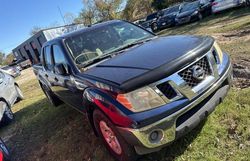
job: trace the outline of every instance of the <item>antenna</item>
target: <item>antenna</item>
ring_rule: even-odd
[[[62,14],[60,7],[58,5],[58,10],[62,19],[64,23],[65,26],[66,24],[66,23],[63,15]]]

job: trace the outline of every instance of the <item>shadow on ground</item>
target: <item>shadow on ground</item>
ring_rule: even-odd
[[[7,143],[12,154],[12,161],[49,161],[64,160],[71,161],[90,160],[101,161],[103,157],[107,158],[108,160],[112,160],[103,147],[100,142],[94,135],[91,128],[88,124],[87,120],[83,116],[73,109],[64,105],[57,107],[51,107],[45,98],[26,107],[15,113],[16,120],[6,128],[10,128],[14,129]]]
[[[86,118],[70,107],[63,105],[56,107],[52,107],[48,103],[45,98],[26,107],[15,113],[16,118],[15,122],[8,126],[15,126],[12,136],[7,143],[11,151],[13,161],[54,161],[58,160],[77,161],[114,161],[102,144],[100,140],[96,138]],[[199,133],[202,127],[202,124],[185,137],[175,142],[171,145],[155,153],[143,156],[138,161],[144,161],[173,160],[184,152],[188,147],[192,141]]]

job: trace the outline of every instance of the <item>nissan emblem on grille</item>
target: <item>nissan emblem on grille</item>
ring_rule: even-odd
[[[192,70],[192,74],[193,78],[194,78],[198,80],[204,80],[205,76],[205,72],[203,68],[198,65],[194,65],[191,69]]]

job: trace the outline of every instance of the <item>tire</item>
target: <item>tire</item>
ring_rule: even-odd
[[[248,6],[249,8],[250,4],[250,0],[246,0],[246,6]]]
[[[17,94],[17,101],[20,101],[24,99],[24,96],[22,92],[19,87],[20,86],[15,85],[15,87]]]
[[[2,152],[4,157],[4,161],[10,161],[11,160],[10,153],[8,148],[5,144],[1,138],[0,139],[0,148]]]
[[[98,134],[101,138],[105,146],[112,156],[113,156],[119,161],[136,161],[138,157],[138,156],[135,151],[134,147],[128,144],[119,133],[112,122],[99,110],[95,110],[93,113],[93,120],[95,128]],[[112,137],[113,138],[111,142],[110,138]],[[110,144],[113,144],[113,148],[111,147],[112,145]],[[115,146],[117,148],[114,148],[114,144]],[[110,139],[109,144],[108,141]],[[108,135],[109,137],[106,136]]]
[[[58,97],[53,94],[51,90],[50,90],[46,87],[43,85],[41,85],[43,91],[46,96],[51,104],[56,107],[62,104],[64,103],[58,98]]]
[[[158,27],[156,22],[155,22],[151,24],[151,28],[153,32],[154,32],[158,31]]]
[[[11,109],[7,103],[6,102],[2,102],[0,103],[4,105],[2,106],[6,106],[6,108],[3,114],[3,116],[1,122],[3,125],[7,125],[11,123],[14,119],[14,115]]]

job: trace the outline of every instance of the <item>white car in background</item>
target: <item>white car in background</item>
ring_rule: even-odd
[[[11,108],[17,100],[22,100],[24,97],[18,85],[15,81],[13,77],[6,73],[2,70],[0,70],[0,119],[1,123],[6,124],[10,123],[14,118]]]
[[[212,4],[212,13],[217,13],[224,10],[235,7],[237,7],[245,3],[247,1],[243,0],[214,0]]]

